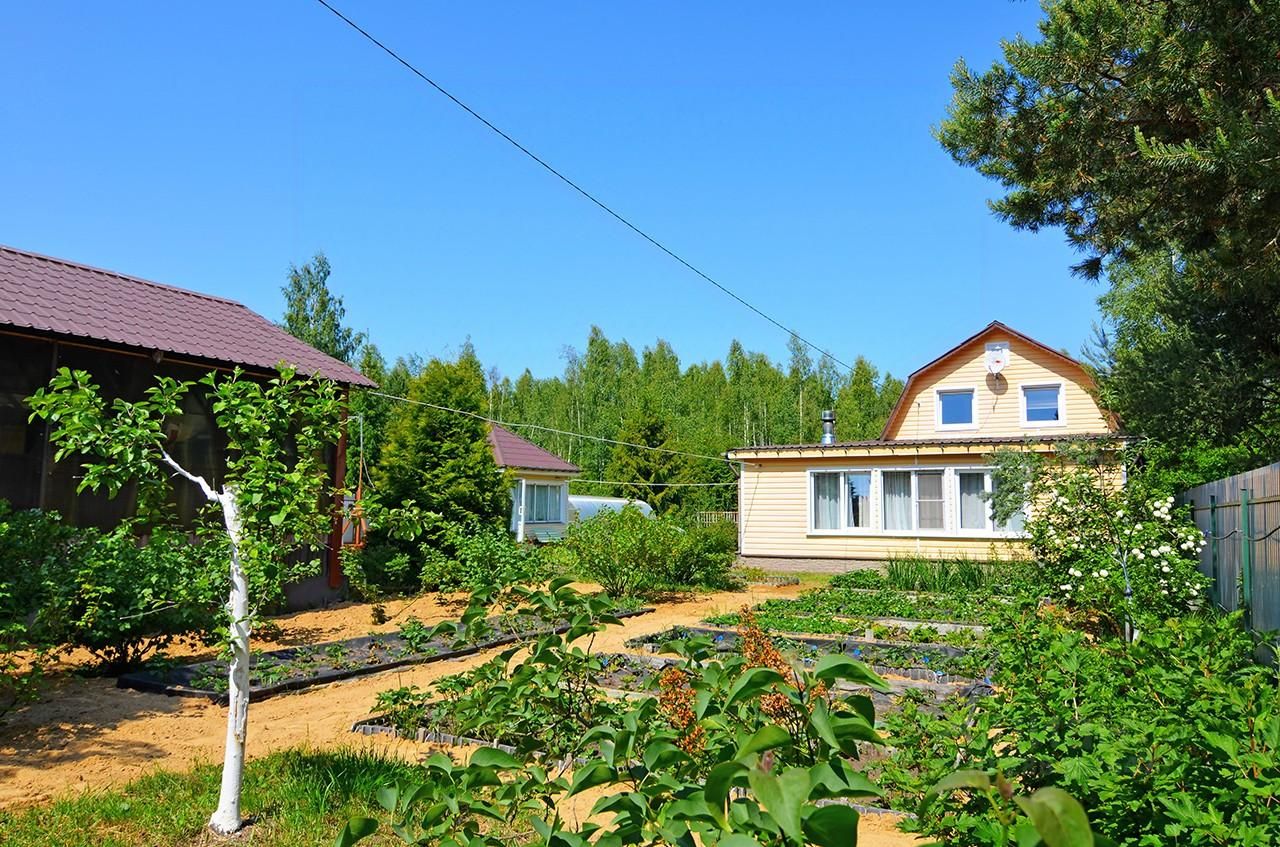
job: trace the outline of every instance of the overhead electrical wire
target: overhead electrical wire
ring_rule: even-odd
[[[606,443],[621,446],[694,458],[723,462],[732,466],[743,463],[730,460],[722,455],[703,454],[669,448],[658,447],[569,431],[537,424],[509,422],[489,417],[476,413],[369,389],[365,389],[367,394],[419,406],[462,415],[488,423],[510,428],[523,428]]]
[[[681,256],[543,159],[424,73],[394,50],[385,44],[325,0],[315,0],[321,5],[378,48],[530,159],[610,216],[669,257],[749,310],[799,341],[852,373],[854,368],[824,348],[812,342],[750,302]]]

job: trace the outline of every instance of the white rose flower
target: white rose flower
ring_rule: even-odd
[[[1170,567],[1167,565],[1163,565],[1161,568],[1161,572],[1164,573],[1170,573],[1171,571]]]
[[[1105,578],[1109,576],[1109,571],[1105,569],[1104,569],[1099,572],[1099,575],[1104,578]]]

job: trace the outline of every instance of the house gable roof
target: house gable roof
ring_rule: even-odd
[[[350,366],[315,349],[236,301],[165,285],[69,261],[0,245],[0,325],[90,340],[271,372],[283,361],[304,373],[355,386],[374,387],[374,383]]]
[[[500,467],[516,470],[528,470],[570,474],[575,474],[581,472],[577,466],[517,435],[497,424],[490,424],[488,438],[493,451],[496,464]]]
[[[1002,335],[1016,339],[1041,351],[1077,373],[1079,384],[1086,388],[1093,388],[1095,384],[1091,375],[1081,362],[1036,340],[998,321],[993,321],[984,328],[951,348],[912,373],[908,378],[898,400],[887,419],[881,434],[881,440],[888,440],[900,422],[903,415],[909,407],[915,392],[915,386],[923,376],[946,362],[966,347],[994,335]]]

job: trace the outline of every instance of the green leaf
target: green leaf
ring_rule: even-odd
[[[1032,821],[1047,847],[1094,847],[1094,840],[1088,820],[1082,806],[1067,791],[1054,787],[1046,787],[1037,791],[1029,798],[1018,797],[1014,799]]]
[[[783,676],[776,671],[766,668],[751,668],[735,681],[728,693],[726,700],[726,707],[759,693],[768,687],[784,681]]]
[[[580,769],[575,773],[571,787],[565,796],[570,797],[594,787],[618,780],[615,769],[600,761],[596,761]]]
[[[809,792],[809,777],[807,771],[797,768],[791,768],[779,775],[757,769],[749,769],[748,780],[752,790],[761,804],[769,813],[788,837],[797,844],[805,843],[801,820],[801,810]]]
[[[276,512],[269,516],[269,521],[272,526],[279,527],[284,521],[286,517],[286,513],[282,511],[280,512]]]
[[[509,769],[518,768],[521,764],[515,757],[501,750],[488,747],[482,747],[473,753],[469,765],[488,768]]]
[[[826,682],[830,682],[840,679],[867,686],[882,692],[890,691],[888,683],[874,672],[865,664],[842,654],[826,654],[819,659],[814,670],[815,677]]]
[[[396,785],[378,787],[375,795],[377,801],[382,808],[389,812],[394,813],[396,812],[400,791]]]
[[[983,771],[975,770],[960,770],[951,773],[944,777],[925,793],[928,795],[941,794],[960,789],[986,791],[992,787],[992,782],[988,774]]]
[[[378,821],[371,818],[352,818],[346,824],[335,841],[335,847],[350,847],[359,841],[373,834],[378,828]]]
[[[711,769],[705,781],[704,788],[704,795],[707,803],[713,810],[722,811],[724,804],[736,777],[747,770],[746,766],[740,762],[733,761],[719,763]]]
[[[791,743],[793,737],[787,730],[775,725],[769,724],[756,731],[738,750],[734,758],[740,761],[752,754],[778,747]]]
[[[833,804],[817,808],[803,820],[803,828],[809,842],[824,847],[854,847],[857,842],[859,814],[856,810],[849,806]]]

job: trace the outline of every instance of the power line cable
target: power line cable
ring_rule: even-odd
[[[510,428],[523,428],[606,443],[616,445],[701,459],[723,462],[732,466],[740,464],[723,456],[696,453],[669,448],[658,447],[569,431],[543,425],[502,421],[476,413],[373,390],[366,389],[366,394],[433,409],[462,415],[488,423]]]
[[[852,372],[854,368],[827,350],[812,342],[753,304],[691,263],[578,184],[468,105],[325,0],[315,0],[321,5],[408,70],[529,158],[607,214],[674,260],[743,306],[812,349]]]
[[[567,483],[572,485],[576,482],[589,482],[594,485],[642,485],[651,489],[692,489],[692,487],[710,487],[718,485],[737,485],[737,481],[727,482],[642,482],[634,480],[629,481],[623,480],[581,480],[574,477]]]

